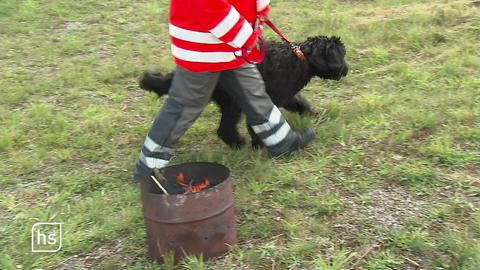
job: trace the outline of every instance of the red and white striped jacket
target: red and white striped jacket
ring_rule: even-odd
[[[246,63],[244,59],[235,55],[241,55],[241,48],[251,48],[257,40],[259,32],[252,29],[257,15],[269,12],[269,0],[171,0],[169,18],[169,31],[172,45],[172,51],[176,64],[188,70],[196,72],[218,71],[236,68]]]

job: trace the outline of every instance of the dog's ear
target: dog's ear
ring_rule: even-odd
[[[341,38],[337,36],[332,36],[331,35],[330,40],[335,42],[338,43],[342,43],[341,40]]]
[[[340,38],[341,37],[335,36],[333,36],[329,39],[337,46],[335,47],[340,48],[344,55],[346,54],[346,50],[344,45]]]
[[[325,49],[325,53],[327,62],[331,64],[336,65],[343,62],[344,55],[344,49],[336,43],[335,42],[331,42],[326,45]]]
[[[314,46],[315,42],[315,38],[311,37],[308,37],[306,42],[306,46],[303,46],[302,48],[302,52],[306,54],[307,54],[307,55],[312,53],[313,49],[312,47]]]
[[[342,42],[340,37],[336,36],[332,36],[332,40],[336,43],[341,46],[344,46],[343,42]]]
[[[313,52],[312,51],[311,45],[307,45],[309,46],[306,46],[302,48],[302,52],[307,55],[309,55]]]
[[[327,44],[325,49],[327,54],[333,50],[334,50],[334,45],[330,43]]]

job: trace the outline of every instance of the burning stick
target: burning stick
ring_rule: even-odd
[[[210,186],[210,183],[208,179],[205,179],[204,182],[199,183],[195,184],[189,188],[192,190],[193,193],[201,192],[200,191]]]
[[[155,177],[151,175],[150,177],[152,178],[152,179],[163,192],[167,195],[169,195],[169,194],[166,190],[158,181]]]
[[[184,194],[195,193],[197,193],[209,187],[210,187],[210,182],[207,178],[202,182],[194,184],[194,180],[192,178],[188,185],[185,181],[185,177],[182,171],[177,176],[177,185],[181,187],[184,191]]]

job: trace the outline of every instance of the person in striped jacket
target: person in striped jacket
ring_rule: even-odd
[[[278,156],[290,153],[308,145],[314,137],[314,130],[309,128],[301,133],[293,132],[279,110],[272,102],[266,91],[262,77],[255,65],[249,63],[245,60],[258,52],[257,44],[262,31],[261,27],[255,27],[255,20],[268,18],[270,8],[268,0],[170,0],[169,29],[171,44],[171,51],[177,66],[168,97],[155,119],[148,133],[140,153],[140,157],[133,177],[136,181],[148,178],[151,174],[153,169],[165,167],[173,156],[178,140],[197,118],[208,103],[217,83],[223,84],[245,114],[249,125],[260,138],[271,156]]]

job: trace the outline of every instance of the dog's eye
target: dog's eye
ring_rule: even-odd
[[[341,48],[333,46],[327,46],[326,55],[327,58],[329,62],[340,62],[344,55],[341,49]]]
[[[329,44],[326,47],[326,54],[327,56],[331,56],[335,54],[335,50],[334,46],[333,46]]]

